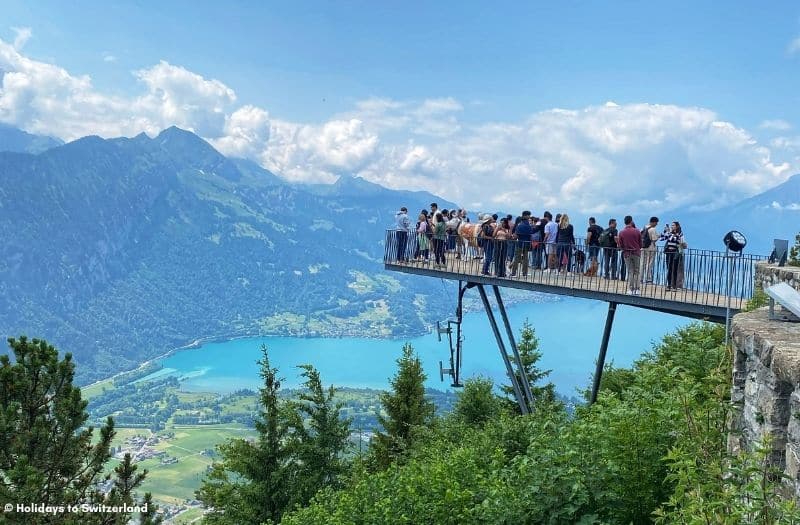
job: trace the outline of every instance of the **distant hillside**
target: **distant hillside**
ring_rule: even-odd
[[[196,135],[172,127],[151,140],[146,135],[109,140],[90,136],[36,155],[0,152],[0,319],[0,333],[7,335],[27,334],[44,337],[77,357],[82,383],[103,377],[200,337],[243,334],[396,335],[417,333],[451,308],[429,303],[427,283],[381,271],[383,230],[392,223],[395,210],[401,203],[418,210],[438,198],[426,193],[397,192],[348,177],[322,191],[286,183],[251,162],[227,159]]]
[[[687,212],[675,211],[663,215],[662,221],[680,220],[686,232],[687,238],[693,247],[716,250],[724,250],[722,239],[727,232],[733,229],[743,232],[749,241],[745,252],[767,255],[771,252],[773,239],[778,238],[793,240],[795,235],[800,231],[800,173],[785,182],[769,190],[730,206],[708,212]]]
[[[63,144],[63,141],[53,137],[45,136],[33,135],[13,127],[6,124],[0,123],[0,152],[8,152],[29,153],[33,154],[40,153],[49,149]]]

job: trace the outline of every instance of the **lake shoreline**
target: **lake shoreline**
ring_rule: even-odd
[[[367,330],[362,334],[347,334],[324,336],[311,332],[295,334],[249,332],[224,335],[214,335],[197,338],[186,344],[172,348],[163,353],[148,359],[134,368],[118,372],[108,377],[80,386],[81,389],[90,388],[115,379],[125,374],[134,373],[141,370],[155,362],[166,359],[182,351],[200,348],[207,344],[231,342],[242,339],[256,338],[289,337],[301,339],[315,339],[319,338],[330,339],[362,338],[380,340],[392,340],[413,339],[430,334],[433,328],[430,327],[417,333],[410,333],[398,338],[390,337],[370,337],[371,331]],[[504,301],[509,311],[516,307],[527,305],[564,302],[566,298],[549,298],[545,301],[541,296],[534,301]],[[465,307],[465,313],[471,313],[482,310],[482,306],[473,308]]]

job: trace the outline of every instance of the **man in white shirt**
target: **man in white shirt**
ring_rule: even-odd
[[[548,221],[545,227],[545,239],[544,239],[547,257],[547,273],[556,268],[556,243],[558,232],[558,224],[553,220],[552,215],[549,211],[545,211],[544,218]]]

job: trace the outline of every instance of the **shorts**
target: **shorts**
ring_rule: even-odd
[[[553,254],[554,256],[556,253],[556,249],[557,245],[554,243],[550,243],[546,244],[546,254],[549,255]]]

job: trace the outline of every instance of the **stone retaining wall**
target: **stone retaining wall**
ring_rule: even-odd
[[[770,456],[772,463],[784,470],[789,477],[795,495],[800,496],[800,324],[769,320],[767,307],[750,312],[737,314],[732,321],[732,338],[734,354],[732,400],[735,407],[731,423],[731,433],[729,439],[729,449],[734,452],[743,448],[748,450],[768,432],[772,437],[772,450]],[[779,268],[773,265],[759,264],[756,271],[756,282],[766,288],[782,280],[800,291],[800,268],[787,267]]]
[[[779,267],[776,265],[763,262],[757,263],[755,280],[757,286],[761,286],[762,290],[782,281],[787,283],[800,292],[800,267],[790,266]]]

